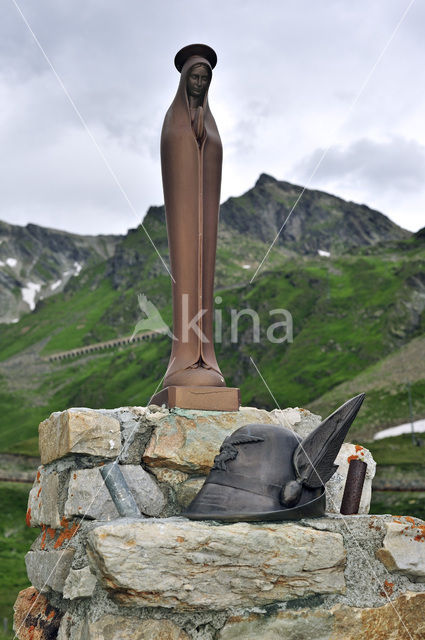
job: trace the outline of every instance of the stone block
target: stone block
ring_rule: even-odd
[[[86,619],[77,614],[73,614],[66,612],[63,617],[60,624],[56,640],[89,640],[88,636],[87,623]]]
[[[193,477],[176,486],[175,490],[177,501],[182,509],[186,508],[195,497],[203,485],[205,481],[205,477]]]
[[[19,592],[17,599],[14,605],[14,618],[13,629],[18,640],[50,640],[56,637],[63,613],[50,605],[46,598],[33,587],[30,587]]]
[[[35,480],[29,495],[27,517],[27,524],[32,527],[46,525],[52,528],[56,528],[60,527],[61,517],[58,507],[59,499],[59,477],[57,472],[46,472],[45,466],[39,466]]]
[[[110,614],[103,616],[95,622],[89,622],[87,626],[88,630],[87,640],[130,640],[190,640],[188,635],[178,626],[170,620],[162,619],[142,619],[134,617],[115,616]]]
[[[171,411],[161,412],[152,415],[152,419],[157,424],[143,456],[143,462],[149,466],[175,469],[189,474],[206,475],[209,471],[224,439],[238,428],[250,423],[257,423],[278,424],[278,419],[265,410],[246,407],[242,407],[238,412],[213,412],[177,409]]]
[[[425,636],[425,619],[423,615],[423,608],[425,604],[425,593],[411,593],[407,592],[382,607],[370,608],[360,608],[338,605],[330,609],[310,609],[288,610],[270,614],[247,613],[230,617],[217,636],[218,640],[293,640],[422,640]]]
[[[66,517],[81,516],[85,515],[87,518],[107,521],[119,517],[117,510],[98,468],[78,470],[71,473],[67,499],[64,510]],[[142,513],[151,516],[158,516],[165,505],[165,499],[154,478],[139,465],[121,465],[120,468],[131,491]]]
[[[321,417],[312,413],[306,409],[295,407],[296,408],[275,409],[270,412],[273,421],[294,431],[303,438],[310,434],[321,422]]]
[[[218,635],[217,640],[312,640],[330,640],[334,624],[334,618],[331,611],[323,610],[303,610],[285,611],[270,615],[260,615],[253,613],[248,613],[230,617]]]
[[[49,587],[56,591],[62,592],[67,577],[73,560],[74,550],[69,549],[46,551],[42,550],[30,551],[26,554],[25,559],[27,574],[30,581],[36,588],[40,592],[47,591]]]
[[[404,517],[395,517],[393,522],[386,523],[386,534],[384,539],[382,548],[377,550],[376,555],[389,571],[396,572],[405,575],[413,582],[425,582],[425,522],[406,516]]]
[[[115,458],[121,449],[120,422],[115,418],[94,410],[82,408],[83,409],[70,409],[60,412],[53,413],[39,425],[39,446],[41,462],[45,464],[72,453],[86,454],[108,458]]]
[[[365,462],[367,466],[366,474],[358,514],[365,514],[369,513],[372,490],[372,481],[375,475],[376,469],[376,464],[369,450],[361,446],[348,443],[344,443],[341,448],[334,464],[338,465],[338,469],[326,485],[326,511],[329,513],[340,513],[340,509],[349,467],[349,463],[351,459],[359,459]]]
[[[332,611],[335,618],[335,624],[330,640],[423,640],[425,636],[425,618],[423,613],[425,605],[425,593],[419,593],[407,592],[381,607],[373,608],[352,608],[341,605],[336,606]]]
[[[219,526],[211,523],[190,522],[184,519],[171,518],[145,521],[125,520],[99,526],[88,534],[88,553],[91,569],[116,601],[128,606],[168,607],[178,610],[193,609],[205,609],[218,610],[231,607],[264,605],[316,594],[345,592],[344,570],[345,554],[341,535],[286,523],[257,524],[239,523]]]
[[[154,411],[147,407],[123,407],[111,410],[100,410],[103,414],[111,416],[119,420],[121,426],[122,448],[119,455],[119,460],[121,464],[139,464],[141,459],[142,454],[151,435],[154,425],[150,418]],[[158,406],[154,408],[158,411]]]
[[[65,613],[60,626],[57,640],[190,640],[189,636],[176,624],[172,620],[131,617],[115,614],[104,614],[95,621],[90,621],[88,617],[83,618]]]
[[[87,566],[81,569],[70,569],[63,588],[63,597],[72,600],[78,598],[91,597],[94,591],[97,580],[95,576],[91,573],[90,568]]]
[[[189,478],[189,474],[179,471],[172,469],[157,467],[153,467],[151,470],[153,474],[159,482],[165,483],[174,488],[178,486]]]

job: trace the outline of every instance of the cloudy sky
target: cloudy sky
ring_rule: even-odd
[[[0,11],[0,219],[17,224],[35,223],[81,233],[123,233],[140,222],[150,204],[162,204],[159,140],[163,117],[174,96],[179,78],[172,61],[177,50],[190,42],[207,42],[219,53],[210,93],[210,102],[224,145],[222,200],[250,189],[260,173],[327,191],[381,210],[403,227],[416,230],[425,225],[425,2],[404,0],[218,0],[214,4],[203,0],[121,0],[2,0]],[[44,57],[29,28],[37,38],[49,61]]]

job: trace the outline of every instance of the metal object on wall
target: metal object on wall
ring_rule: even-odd
[[[346,515],[350,515],[358,513],[365,478],[367,469],[367,465],[363,460],[353,459],[350,462],[340,509],[340,513]]]
[[[202,394],[207,400],[212,388],[222,388],[223,392],[216,396],[218,410],[237,410],[239,406],[238,389],[227,388],[215,356],[213,336],[213,297],[222,167],[222,146],[219,133],[208,103],[208,92],[217,57],[211,47],[203,44],[194,44],[180,49],[175,58],[175,65],[181,75],[176,95],[166,114],[161,135],[161,165],[172,278],[173,320],[173,339],[170,359],[163,383],[164,391],[152,398],[152,403],[169,405],[177,395],[171,389],[181,387],[200,387],[197,397],[198,406]],[[186,408],[190,408],[190,397],[185,395]]]
[[[229,521],[294,520],[304,517],[319,517],[325,514],[325,484],[337,469],[334,462],[343,441],[363,402],[364,394],[360,394],[348,401],[321,423],[312,433],[302,440],[296,433],[282,426],[266,424],[253,424],[242,427],[226,438],[203,486],[183,515],[194,520],[207,519]]]
[[[120,516],[124,517],[141,518],[143,517],[129,488],[122,472],[117,463],[114,462],[100,467],[100,471],[103,478],[114,503]]]

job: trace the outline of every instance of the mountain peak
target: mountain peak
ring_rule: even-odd
[[[277,180],[268,174],[261,173],[254,187],[238,198],[231,198],[221,205],[221,225],[245,235],[268,244],[272,243],[300,254],[316,255],[319,250],[331,251],[332,255],[346,253],[355,248],[405,240],[412,234],[402,229],[383,214],[368,207],[354,203],[321,191],[305,188],[286,182]]]
[[[264,173],[261,173],[259,177],[255,184],[255,188],[256,187],[272,183],[276,183],[277,181],[276,179],[268,174]]]

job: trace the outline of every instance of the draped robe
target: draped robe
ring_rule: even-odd
[[[164,380],[164,387],[171,385],[201,385],[226,386],[215,357],[213,338],[213,292],[221,181],[222,155],[222,145],[216,124],[208,104],[208,86],[203,97],[202,109],[198,114],[203,120],[203,136],[198,140],[193,129],[187,89],[188,76],[195,65],[204,64],[212,77],[211,65],[203,56],[193,55],[183,65],[177,93],[165,117],[161,138],[161,163],[171,267],[173,300],[173,331],[174,337],[169,364]],[[187,331],[188,324],[198,315],[199,336],[191,327]]]

